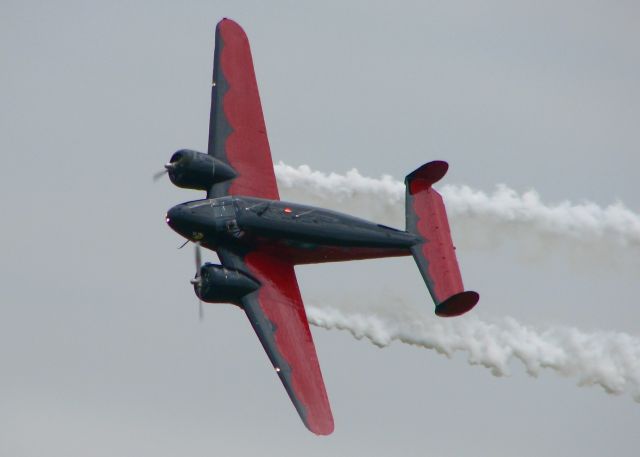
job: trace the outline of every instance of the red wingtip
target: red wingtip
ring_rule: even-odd
[[[312,423],[306,422],[304,423],[310,431],[317,435],[326,436],[332,434],[334,430],[334,424],[333,419],[330,415],[328,418],[323,418],[323,420],[317,421],[313,421]]]
[[[461,292],[450,297],[443,302],[436,306],[435,314],[441,317],[453,317],[461,315],[469,311],[476,305],[479,300],[479,293],[472,291],[464,291],[466,292]]]
[[[235,21],[231,19],[227,18],[223,18],[217,25],[217,26],[224,35],[231,34],[236,34],[246,37],[246,34],[243,28]]]

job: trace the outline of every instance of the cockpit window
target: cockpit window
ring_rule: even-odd
[[[187,203],[186,206],[191,209],[192,209],[203,206],[211,205],[211,202],[208,200],[199,200],[201,201],[196,201]]]
[[[214,217],[221,218],[227,218],[234,217],[235,214],[232,202],[222,202],[224,203],[213,206],[213,211]]]

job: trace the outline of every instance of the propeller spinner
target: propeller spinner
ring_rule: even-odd
[[[164,170],[162,170],[158,172],[153,175],[153,180],[154,182],[158,180],[163,176],[176,167],[176,162],[170,162],[164,165]]]

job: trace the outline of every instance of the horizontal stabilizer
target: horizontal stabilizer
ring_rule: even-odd
[[[408,231],[419,236],[422,240],[410,249],[415,260],[436,305],[436,314],[445,318],[463,314],[473,308],[479,300],[479,295],[475,292],[469,291],[465,292],[452,240],[444,202],[440,194],[430,186],[445,175],[448,169],[448,163],[441,161],[435,161],[423,165],[405,178],[406,190],[406,227]]]

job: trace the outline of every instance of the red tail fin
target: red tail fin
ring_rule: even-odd
[[[474,307],[479,299],[479,295],[472,291],[465,292],[451,236],[445,208],[441,195],[430,186],[446,175],[448,164],[442,161],[435,161],[423,165],[405,178],[406,190],[406,217],[407,231],[418,234],[424,241],[415,245],[410,249],[436,306],[436,314],[445,317],[461,315]]]

